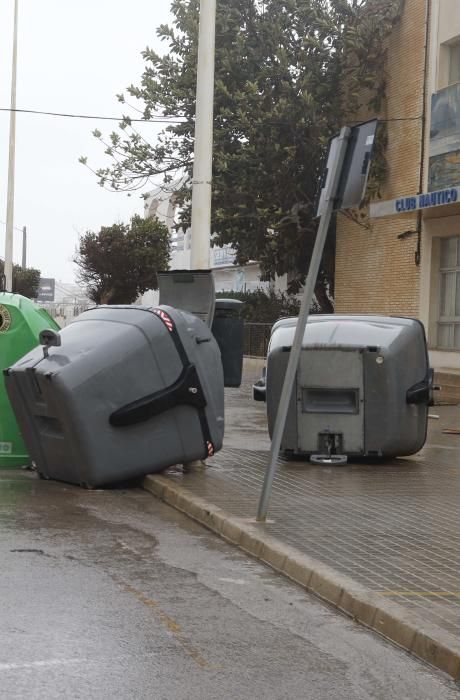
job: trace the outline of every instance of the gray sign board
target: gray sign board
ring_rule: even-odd
[[[333,167],[336,162],[339,145],[339,137],[334,137],[330,143],[328,157],[324,175],[323,186],[321,192],[317,210],[317,216],[320,217],[325,211],[327,207],[327,203],[331,196],[331,186],[334,169]]]
[[[41,278],[40,280],[37,298],[38,301],[43,302],[53,302],[55,299],[55,278]]]
[[[339,186],[336,209],[345,209],[359,207],[362,203],[365,197],[374,144],[376,131],[378,123],[376,119],[352,128],[352,134],[348,146]]]
[[[360,207],[365,197],[378,120],[373,120],[354,126],[351,130],[351,135],[347,148],[344,164],[342,170],[334,210]],[[318,207],[317,216],[321,216],[325,208],[326,201],[329,195],[329,179],[330,165],[336,157],[338,136],[331,140],[326,170],[326,176]]]

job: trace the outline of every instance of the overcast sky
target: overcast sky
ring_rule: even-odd
[[[19,0],[19,25],[17,107],[49,111],[116,116],[128,111],[114,97],[140,78],[144,64],[140,53],[147,45],[164,52],[164,44],[158,41],[155,30],[160,24],[169,22],[170,0]],[[136,192],[129,198],[123,194],[112,194],[99,187],[94,176],[78,162],[79,155],[86,155],[93,166],[103,166],[108,164],[101,147],[90,132],[97,127],[105,134],[112,129],[108,122],[17,114],[15,224],[20,229],[26,224],[28,231],[28,265],[39,268],[44,276],[67,282],[74,281],[75,267],[71,260],[80,233],[122,220],[126,221],[135,213],[143,213],[143,201]],[[10,107],[11,61],[14,0],[0,2],[0,107]],[[9,114],[0,112],[0,255],[4,258],[8,157]],[[21,260],[22,233],[15,230],[14,255],[15,263]],[[154,125],[144,125],[142,134],[153,141],[159,129]]]

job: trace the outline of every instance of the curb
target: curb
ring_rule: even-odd
[[[169,478],[161,475],[148,475],[143,481],[143,488],[161,500],[192,518],[221,537],[295,582],[316,596],[408,652],[449,675],[456,680],[460,680],[460,641],[453,635],[430,623],[426,623],[394,602],[386,600],[328,566],[321,563],[266,533],[263,527],[248,519],[235,517],[211,503],[195,495]]]

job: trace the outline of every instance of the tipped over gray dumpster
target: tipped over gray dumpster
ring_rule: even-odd
[[[393,457],[413,454],[422,448],[426,440],[428,409],[431,401],[432,379],[423,324],[412,319],[370,316],[317,315],[310,317],[305,331],[302,351],[281,446],[282,452],[309,456],[317,462],[344,461],[349,457]],[[274,325],[268,350],[266,377],[254,386],[254,399],[263,400],[266,394],[268,424],[270,435],[273,429],[297,319],[284,319]]]
[[[207,325],[195,316],[169,307],[103,306],[85,312],[58,334],[44,334],[42,340],[45,348],[37,348],[5,372],[6,387],[22,433],[39,473],[46,477],[91,487],[112,483],[163,470],[172,465],[206,458],[222,447],[224,428],[224,400],[223,375],[219,349]]]

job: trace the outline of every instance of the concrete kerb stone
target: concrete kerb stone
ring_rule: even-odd
[[[287,545],[280,546],[280,541],[267,533],[259,531],[260,535],[263,540],[263,546],[259,557],[261,561],[269,565],[274,569],[296,580],[296,571],[292,569],[291,562],[295,562],[297,557],[299,556],[299,552],[294,548]]]
[[[315,568],[312,572],[312,576],[308,585],[308,590],[329,603],[338,608],[344,589],[340,576],[330,576],[329,572],[325,572],[320,569]]]
[[[243,529],[239,522],[237,518],[233,518],[229,516],[223,526],[221,534],[225,540],[234,544],[239,545],[243,533]]]
[[[422,630],[417,630],[414,641],[410,651],[416,656],[424,660],[431,665],[440,669],[457,680],[460,680],[460,646],[451,640],[451,635],[447,633],[435,636],[428,631]]]
[[[222,530],[228,519],[224,510],[200,498],[189,493],[180,486],[159,475],[149,475],[144,480],[143,485],[144,489],[150,492],[168,504],[183,512],[215,532],[220,535]]]
[[[263,547],[263,540],[259,537],[259,533],[252,531],[252,528],[244,528],[240,538],[239,545],[242,549],[256,558],[260,559],[260,557]]]
[[[357,587],[354,582],[350,585],[344,585],[342,595],[337,606],[341,611],[365,625],[372,628],[376,614],[376,607],[379,603],[384,601],[377,601],[375,595],[365,589],[358,586]]]
[[[288,552],[283,566],[281,572],[302,586],[308,589],[313,573],[313,567],[310,558],[298,552]]]
[[[383,636],[390,639],[399,646],[407,650],[412,650],[416,636],[415,625],[413,621],[407,619],[407,612],[404,617],[400,605],[393,611],[391,602],[387,600],[386,609],[382,609],[379,605],[375,607],[375,612],[372,627]]]
[[[286,561],[287,557],[285,553],[279,551],[278,543],[274,544],[269,543],[265,542],[262,548],[260,556],[261,561],[269,565],[273,568],[278,571],[282,571]]]
[[[154,479],[148,476],[144,479],[143,484],[143,489],[147,490],[160,499],[163,500],[163,494],[165,486],[170,484],[162,477],[158,476],[158,477]]]
[[[159,475],[150,475],[144,478],[143,487],[161,500],[179,510],[230,542],[289,578],[310,592],[367,627],[372,629],[390,641],[454,678],[460,681],[460,646],[454,636],[436,627],[427,624],[411,615],[396,603],[387,600],[359,585],[349,578],[276,539],[263,530],[263,526],[254,525],[244,519],[233,516],[222,509],[193,494],[167,477]]]

